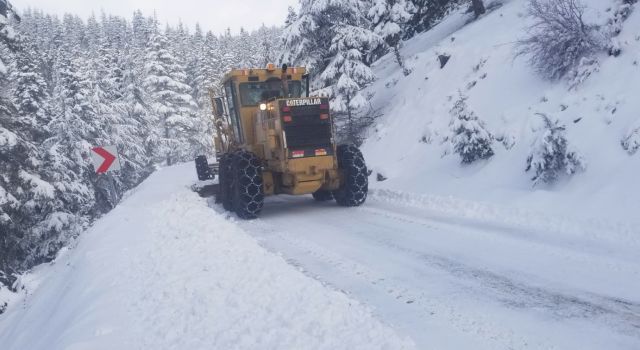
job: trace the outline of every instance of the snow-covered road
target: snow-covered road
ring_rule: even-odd
[[[640,262],[634,240],[601,239],[592,227],[557,227],[557,232],[543,232],[510,225],[445,215],[441,211],[400,204],[385,191],[377,191],[363,207],[354,209],[339,208],[333,203],[316,203],[309,197],[284,196],[269,198],[260,219],[239,224],[270,250],[282,254],[290,263],[303,269],[305,273],[372,306],[380,317],[397,326],[398,330],[414,339],[420,349],[640,349]],[[535,227],[554,227],[552,217],[545,222],[530,222]],[[517,221],[512,217],[504,222]],[[210,203],[217,211],[222,209]]]
[[[413,349],[449,349],[640,349],[640,237],[628,226],[595,221],[588,224],[475,202],[376,189],[362,208],[340,208],[332,202],[318,203],[309,196],[268,198],[261,219],[241,221],[214,203],[200,198],[188,188],[193,180],[192,163],[159,170],[128,196],[116,209],[96,222],[78,241],[76,247],[63,253],[54,263],[41,266],[20,279],[20,293],[0,318],[0,349],[94,349]]]

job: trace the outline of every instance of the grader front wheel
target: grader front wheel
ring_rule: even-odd
[[[257,217],[263,208],[264,196],[263,189],[262,166],[260,159],[251,152],[243,151],[238,151],[233,154],[231,169],[233,179],[231,192],[232,196],[233,209],[240,218],[245,219],[253,219]]]

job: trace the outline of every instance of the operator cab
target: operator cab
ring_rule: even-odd
[[[281,78],[271,77],[265,81],[247,82],[243,82],[239,83],[240,103],[242,107],[248,107],[257,106],[261,103],[279,98],[294,98],[307,97],[300,80],[288,80],[286,84],[287,88],[286,89]]]
[[[233,131],[232,137],[237,144],[241,144],[253,138],[255,119],[258,111],[265,103],[282,98],[298,98],[307,97],[309,92],[308,83],[308,76],[305,69],[300,67],[290,67],[283,65],[281,69],[277,69],[271,64],[265,69],[243,69],[233,70],[223,78],[224,98],[219,100],[226,102],[226,114],[230,127]],[[219,110],[220,115],[225,111]]]

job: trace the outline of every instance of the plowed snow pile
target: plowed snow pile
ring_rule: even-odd
[[[24,279],[30,290],[23,303],[14,303],[0,319],[0,343],[3,349],[232,349],[410,349],[413,344],[376,320],[366,307],[308,277],[288,264],[280,257],[266,251],[236,225],[207,206],[205,201],[189,190],[188,183],[193,177],[192,164],[159,170],[117,208],[100,220],[80,240],[76,248],[60,257],[52,266],[45,266]]]

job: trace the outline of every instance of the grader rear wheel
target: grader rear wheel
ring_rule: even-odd
[[[342,206],[351,207],[359,206],[365,202],[368,191],[368,177],[366,165],[362,154],[358,148],[352,145],[340,145],[337,149],[338,167],[342,172],[343,178],[343,182],[337,190],[333,191],[333,195],[337,203]]]

